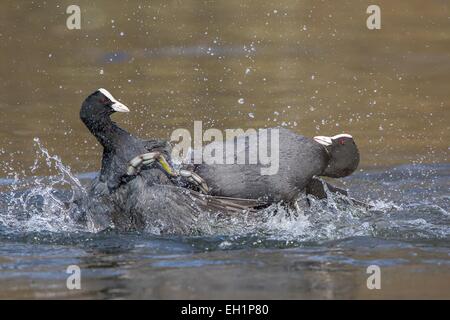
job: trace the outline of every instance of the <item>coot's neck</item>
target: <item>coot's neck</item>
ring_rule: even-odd
[[[115,147],[121,135],[126,134],[124,130],[117,126],[117,124],[112,121],[109,115],[101,115],[82,119],[84,123],[91,133],[95,136],[98,141],[105,149],[109,150]]]
[[[330,152],[327,148],[327,147],[321,144],[320,144],[322,148],[321,149],[321,155],[323,160],[325,164],[323,168],[322,176],[323,175],[324,175],[330,163],[332,157]]]

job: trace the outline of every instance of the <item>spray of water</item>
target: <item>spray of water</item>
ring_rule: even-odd
[[[319,200],[311,196],[302,196],[297,201],[297,206],[288,206],[281,203],[275,204],[255,214],[246,213],[225,217],[205,212],[198,215],[196,226],[200,235],[254,236],[265,239],[288,241],[326,241],[358,236],[369,236],[393,239],[450,239],[450,215],[445,208],[434,203],[429,204],[422,202],[414,204],[403,202],[399,205],[389,201],[377,200],[369,202],[370,207],[354,203],[352,199],[343,195],[331,193],[324,184],[327,200]],[[37,138],[33,140],[36,148],[36,158],[30,172],[36,172],[42,165],[56,171],[56,175],[45,177],[26,177],[14,172],[12,180],[2,184],[7,190],[0,192],[0,233],[6,230],[17,233],[38,232],[42,231],[59,233],[88,232],[98,232],[90,221],[87,213],[87,225],[77,223],[73,217],[87,209],[79,207],[90,201],[84,186],[58,156],[51,155]],[[147,233],[160,234],[159,225],[150,223],[147,227]],[[74,203],[73,199],[84,200]]]
[[[86,192],[79,180],[71,172],[70,168],[64,165],[58,156],[50,155],[49,151],[43,146],[38,138],[34,138],[34,142],[36,149],[36,157],[30,172],[34,173],[42,165],[46,166],[50,169],[56,170],[57,174],[53,176],[43,177],[22,177],[18,173],[14,173],[14,177],[12,182],[6,186],[6,190],[3,194],[3,200],[0,204],[0,224],[16,232],[34,232],[39,231],[62,232],[73,232],[84,230],[81,226],[75,223],[71,217],[71,211],[74,209],[68,205],[72,201],[75,196],[81,197],[86,196]]]

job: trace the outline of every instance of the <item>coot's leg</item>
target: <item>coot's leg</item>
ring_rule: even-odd
[[[347,191],[336,187],[326,182],[323,182],[317,178],[312,178],[309,183],[306,187],[305,192],[306,190],[306,194],[310,194],[314,196],[319,199],[323,199],[327,198],[327,194],[325,190],[324,183],[327,185],[328,190],[332,193],[336,193],[348,196],[348,195]]]
[[[205,180],[197,174],[194,172],[187,170],[179,170],[178,172],[177,170],[177,175],[183,178],[184,178],[190,183],[194,185],[200,189],[203,193],[208,194],[209,192],[209,188]]]
[[[143,167],[150,165],[157,161],[161,164],[164,170],[170,175],[172,175],[172,169],[165,159],[163,155],[159,152],[151,152],[149,153],[142,154],[132,159],[129,163],[127,170],[127,175],[131,176],[139,174]]]
[[[142,154],[132,159],[129,163],[127,170],[127,175],[131,176],[139,174],[143,167],[153,164],[156,161],[160,163],[165,172],[169,174],[169,176],[176,178],[179,177],[183,179],[187,180],[188,183],[192,184],[200,189],[203,193],[207,194],[209,191],[206,181],[197,174],[189,170],[175,170],[160,152],[152,152],[148,153]]]

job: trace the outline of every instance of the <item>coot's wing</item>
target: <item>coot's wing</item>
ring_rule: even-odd
[[[87,225],[91,230],[100,231],[104,230],[112,226],[111,212],[113,211],[114,205],[110,199],[110,192],[106,182],[100,181],[99,177],[95,177],[86,187],[86,193],[75,190],[75,192],[72,200],[66,204],[69,210],[70,209],[69,213],[72,219],[79,223]]]
[[[179,181],[183,186],[200,190],[204,193],[209,193],[209,188],[204,179],[194,172],[186,167],[183,167],[179,170],[174,170],[171,158],[172,146],[167,140],[150,140],[145,142],[145,147],[149,152],[148,154],[140,155],[131,160],[128,169],[129,174],[134,174],[140,171],[142,167],[149,163],[153,163],[154,159],[160,162],[162,170],[166,172],[170,176],[174,178],[178,178]],[[161,154],[155,158],[154,152]]]
[[[166,140],[152,139],[154,140],[148,140],[144,141],[144,145],[146,149],[150,152],[158,151],[162,152],[167,159],[168,160],[170,159],[170,155],[171,151],[172,148],[170,143]]]

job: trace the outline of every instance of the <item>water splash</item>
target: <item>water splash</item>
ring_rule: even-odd
[[[199,223],[203,233],[211,235],[220,234],[231,236],[243,236],[258,237],[267,241],[284,241],[288,243],[296,243],[330,241],[354,237],[371,237],[394,240],[450,240],[450,218],[447,210],[435,204],[417,203],[403,203],[399,205],[391,201],[378,199],[363,205],[344,195],[333,193],[327,189],[326,185],[322,180],[328,199],[320,200],[312,196],[304,196],[298,199],[300,205],[293,207],[278,203],[254,215],[240,215],[220,221],[211,216],[201,218]],[[225,242],[224,247],[230,246]]]
[[[197,219],[197,228],[201,236],[225,236],[233,238],[245,237],[256,238],[255,243],[267,241],[282,241],[299,243],[304,242],[337,240],[351,237],[366,236],[388,239],[450,239],[450,215],[448,211],[450,199],[447,193],[439,191],[449,180],[436,174],[428,177],[434,186],[438,186],[439,190],[433,192],[433,198],[417,199],[414,192],[409,200],[401,191],[402,197],[398,201],[377,199],[373,200],[368,199],[368,206],[362,205],[343,195],[331,193],[324,184],[328,200],[319,200],[311,196],[298,198],[296,208],[277,203],[255,214],[244,214],[225,217],[202,212]],[[10,173],[12,179],[4,180],[0,184],[2,188],[0,194],[0,233],[14,233],[52,232],[57,234],[84,232],[94,233],[98,231],[90,221],[87,213],[87,226],[79,224],[73,219],[77,214],[82,215],[85,209],[79,205],[91,201],[82,183],[61,160],[58,156],[51,155],[37,138],[33,140],[36,148],[36,157],[33,165],[30,169],[33,174],[43,166],[57,173],[47,177],[28,177],[24,174]],[[151,234],[159,234],[160,230],[157,225],[149,225],[146,231]],[[75,205],[73,199],[84,199]],[[384,178],[378,182],[383,186]],[[399,186],[405,181],[398,181]],[[376,174],[372,180],[378,179]],[[231,246],[225,243],[224,247]],[[366,178],[364,185],[368,183]]]
[[[56,170],[57,174],[52,176],[44,177],[25,177],[15,173],[11,183],[6,185],[6,189],[2,194],[2,201],[0,201],[0,224],[15,232],[34,232],[38,231],[61,232],[74,232],[84,230],[81,226],[75,223],[71,217],[73,208],[69,205],[75,196],[85,196],[86,192],[79,180],[71,172],[70,167],[64,165],[58,156],[50,155],[49,151],[43,146],[38,138],[34,138],[34,143],[36,150],[36,157],[33,166],[29,169],[33,173],[43,165],[52,170]]]

